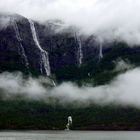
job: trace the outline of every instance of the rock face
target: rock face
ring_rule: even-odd
[[[2,71],[7,70],[11,71],[15,70],[19,70],[28,72],[41,74],[49,76],[51,75],[51,69],[53,73],[58,69],[66,66],[81,65],[83,61],[83,51],[81,38],[75,32],[74,34],[70,33],[55,33],[54,29],[52,29],[52,25],[48,25],[47,27],[42,25],[40,25],[32,21],[18,15],[1,15],[0,18],[1,18],[1,22],[5,20],[7,25],[6,27],[1,27],[0,34],[0,66],[1,66],[0,70]]]
[[[12,71],[18,70],[26,72],[29,72],[37,74],[41,74],[49,76],[51,75],[50,68],[48,52],[42,48],[38,39],[38,35],[36,31],[36,28],[33,21],[27,19],[16,15],[5,15],[2,20],[7,20],[7,27],[3,28],[1,28],[0,33],[0,61],[1,71],[7,70]]]
[[[88,76],[96,73],[96,71],[113,69],[114,65],[113,62],[119,58],[126,59],[133,63],[139,65],[140,56],[139,58],[140,48],[130,48],[124,43],[112,42],[114,43],[103,43],[101,39],[98,40],[93,36],[86,37],[82,35],[79,35],[76,31],[68,29],[63,29],[63,31],[58,32],[59,26],[56,22],[47,22],[45,26],[38,23],[18,15],[2,15],[1,13],[0,18],[0,72],[7,71],[21,71],[25,73],[29,73],[35,75],[44,75],[48,76],[55,75],[58,80],[72,80],[83,77],[84,78],[88,77]]]

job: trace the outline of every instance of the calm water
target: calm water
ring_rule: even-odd
[[[0,132],[0,140],[140,140],[140,132],[103,132],[85,131],[69,131],[71,132],[59,131],[55,132],[55,131],[32,131],[28,132]]]

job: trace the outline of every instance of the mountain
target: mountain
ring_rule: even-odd
[[[99,39],[97,39],[94,35],[88,36],[83,35],[79,33],[77,29],[73,27],[65,27],[64,23],[58,20],[54,21],[47,21],[45,25],[39,23],[26,18],[19,15],[13,14],[0,14],[0,72],[7,71],[21,71],[26,74],[31,74],[35,76],[42,75],[51,77],[55,77],[59,81],[80,81],[93,82],[96,84],[103,84],[111,79],[121,71],[114,71],[116,66],[117,62],[122,61],[130,63],[134,66],[139,66],[140,58],[140,49],[138,46],[134,47],[129,47],[126,43],[122,42],[112,41],[114,42],[103,42]],[[126,70],[126,68],[123,69]]]
[[[85,84],[101,85],[109,82],[117,75],[129,69],[140,65],[140,46],[129,46],[125,43],[116,41],[108,42],[103,42],[99,37],[98,39],[93,35],[87,36],[82,34],[74,27],[68,27],[60,20],[48,21],[44,24],[42,24],[32,20],[16,14],[1,14],[0,16],[0,73],[7,71],[11,72],[20,71],[27,75],[38,76],[42,75],[57,80],[57,82],[70,81],[76,82],[80,85]],[[140,130],[140,109],[128,106],[119,106],[111,104],[107,105],[102,105],[92,104],[87,106],[82,103],[72,102],[72,104],[61,104],[61,101],[48,98],[43,100],[37,99],[29,99],[19,94],[18,95],[14,93],[14,97],[8,96],[8,94],[5,95],[4,91],[0,88],[0,129],[14,129],[47,130],[64,130],[67,122],[67,118],[70,114],[73,118],[73,124],[72,129],[75,130]],[[41,84],[45,87],[49,85],[46,82],[44,77],[45,80],[41,80]],[[24,81],[19,83],[21,86]],[[9,82],[10,88],[12,82]]]

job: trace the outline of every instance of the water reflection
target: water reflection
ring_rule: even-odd
[[[31,131],[29,132],[0,132],[0,140],[140,140],[140,132],[111,132],[87,131]]]

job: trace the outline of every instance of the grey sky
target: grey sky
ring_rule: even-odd
[[[49,19],[60,19],[67,23],[67,24],[74,25],[80,27],[83,32],[87,34],[93,34],[93,33],[98,36],[102,36],[105,39],[114,39],[121,40],[125,41],[131,45],[140,44],[140,14],[139,16],[140,10],[140,0],[1,0],[0,3],[0,11],[3,12],[10,12],[17,13],[29,18],[40,21],[45,21]]]

